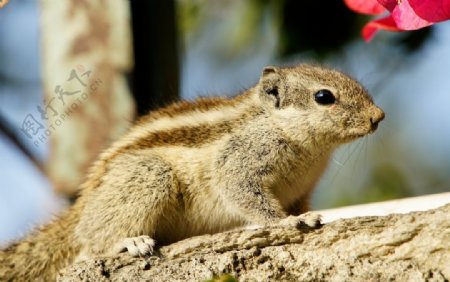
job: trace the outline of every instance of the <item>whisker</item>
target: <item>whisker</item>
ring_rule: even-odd
[[[358,152],[355,159],[354,160],[352,170],[353,173],[356,174],[356,169],[358,162],[359,159],[360,161],[360,156],[363,150],[364,146],[363,141],[365,139],[360,139],[358,143]]]
[[[350,145],[345,146],[341,152],[338,152],[338,155],[332,158],[333,164],[337,164],[337,168],[335,172],[331,178],[330,182],[333,183],[342,170],[342,169],[346,167],[346,165],[352,157],[356,151],[357,149],[361,147],[361,140],[359,140],[354,143]],[[341,155],[346,158],[342,161],[339,161],[337,158]]]
[[[332,162],[340,167],[343,167],[345,165],[340,162],[334,157],[330,160],[332,160]]]

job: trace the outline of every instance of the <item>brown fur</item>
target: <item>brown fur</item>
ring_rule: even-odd
[[[268,67],[264,70],[259,83],[244,93],[231,99],[221,98],[202,99],[192,102],[181,102],[151,113],[142,119],[124,136],[103,153],[93,166],[87,180],[83,185],[80,197],[72,208],[52,223],[35,231],[22,240],[0,252],[0,278],[9,281],[45,281],[54,280],[59,269],[79,259],[100,254],[113,254],[125,249],[132,255],[151,254],[155,238],[159,244],[168,244],[194,235],[219,232],[248,224],[269,224],[286,221],[288,215],[296,215],[309,211],[309,203],[314,187],[326,167],[331,154],[338,146],[374,131],[384,115],[360,84],[342,73],[318,66],[301,65],[289,68]],[[337,97],[334,105],[320,105],[314,99],[314,93],[322,89],[328,89]]]
[[[181,101],[170,105],[164,108],[151,112],[147,115],[140,118],[137,122],[137,124],[145,124],[151,121],[164,117],[172,117],[190,112],[199,111],[206,111],[219,108],[225,106],[232,106],[239,102],[245,96],[237,96],[232,99],[228,97],[221,97],[199,98],[191,102],[187,101]]]

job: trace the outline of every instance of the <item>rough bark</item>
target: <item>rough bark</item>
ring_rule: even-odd
[[[223,273],[230,273],[241,281],[438,281],[450,281],[450,204],[440,208],[423,212],[415,212],[407,214],[395,214],[382,217],[361,217],[334,221],[316,229],[295,229],[275,227],[252,230],[238,230],[217,234],[194,237],[159,249],[159,257],[139,258],[131,258],[124,254],[114,257],[105,257],[92,259],[72,265],[61,272],[59,281],[201,281]]]

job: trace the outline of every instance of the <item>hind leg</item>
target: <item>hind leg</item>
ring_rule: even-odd
[[[130,255],[136,256],[152,254],[155,241],[151,238],[155,233],[158,223],[171,206],[175,205],[177,190],[176,180],[170,165],[158,157],[151,155],[133,155],[129,154],[120,156],[111,162],[110,167],[100,186],[82,195],[80,199],[84,204],[81,214],[80,221],[76,229],[75,236],[84,247],[84,254],[91,255],[106,253],[115,253],[127,250]]]

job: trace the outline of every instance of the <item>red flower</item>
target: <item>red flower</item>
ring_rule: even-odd
[[[388,16],[372,21],[365,25],[362,31],[362,35],[366,41],[370,41],[379,29],[383,29],[393,31],[416,30],[433,24],[437,22],[445,21],[450,19],[450,0],[344,0],[345,4],[351,9],[357,12],[365,14],[378,15],[387,11],[390,13]]]

